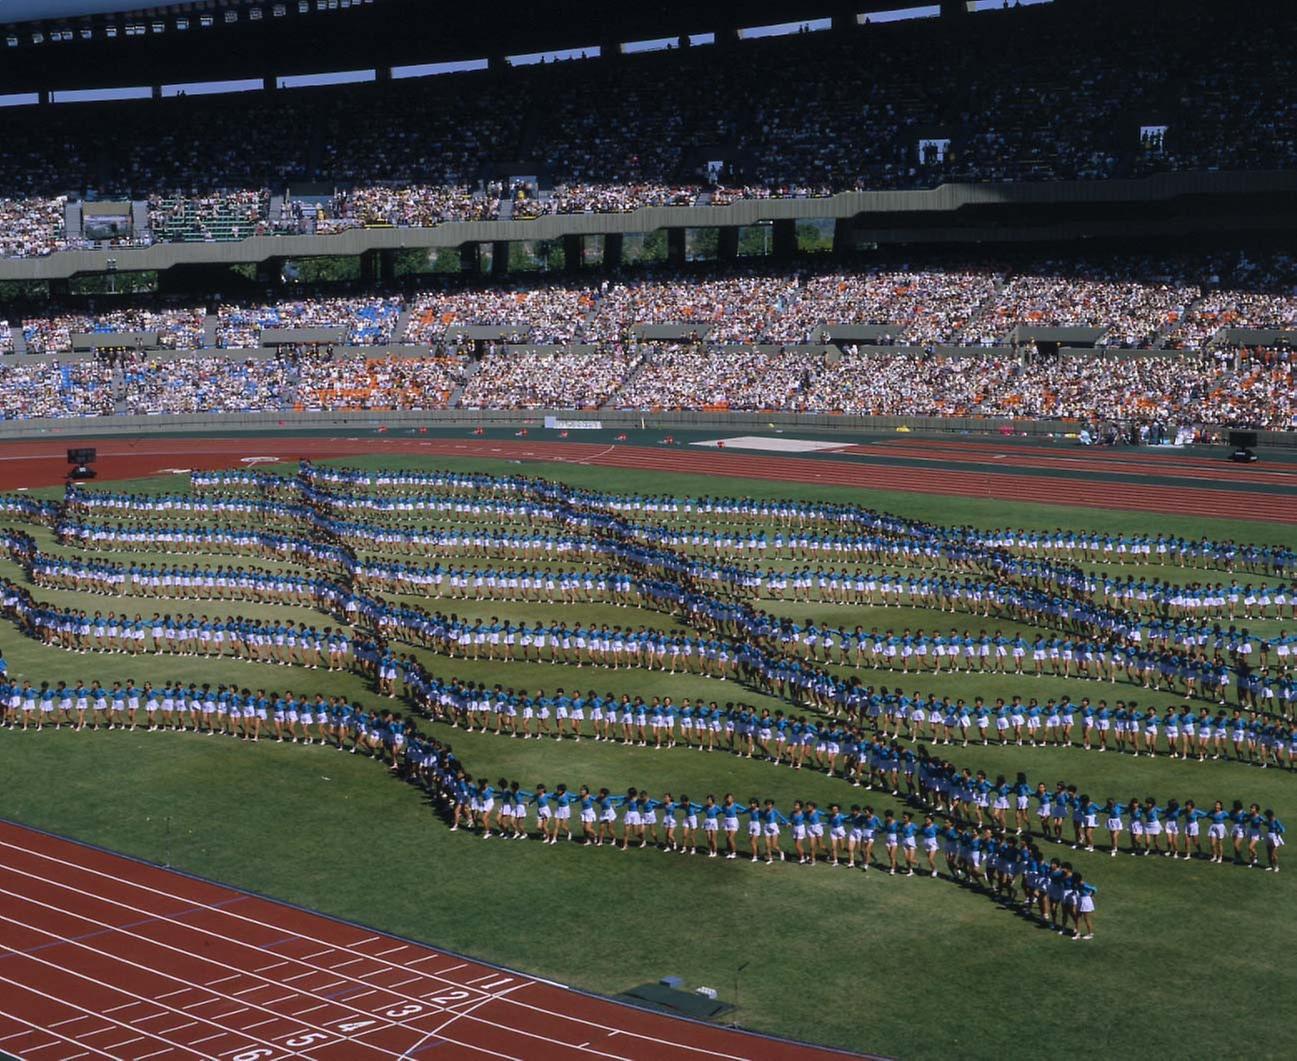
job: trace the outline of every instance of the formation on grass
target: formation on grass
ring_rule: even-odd
[[[1086,935],[1096,887],[1078,863],[1095,850],[1183,858],[1277,867],[1285,827],[1271,809],[1231,800],[1129,798],[1088,792],[1083,779],[1044,782],[1023,771],[994,775],[954,760],[971,744],[1106,751],[1292,769],[1297,762],[1297,684],[1291,671],[1297,554],[1284,548],[1178,538],[935,526],[843,504],[614,495],[521,476],[365,471],[302,465],[294,477],[245,472],[196,474],[186,495],[110,493],[71,488],[60,503],[0,497],[12,525],[0,540],[25,577],[2,583],[4,612],[32,637],[70,651],[195,656],[360,673],[378,696],[405,699],[402,714],[326,694],[307,698],[241,681],[132,683],[56,679],[3,683],[7,725],[143,726],[321,743],[372,755],[436,793],[452,826],[493,834],[580,838],[592,846],[638,847],[850,867],[877,863],[890,872],[944,874]],[[729,793],[723,764],[710,793],[669,793],[476,779],[444,742],[420,731],[417,717],[505,738],[610,741],[633,747],[727,753],[842,780],[841,799],[790,803]],[[630,694],[616,672],[686,674],[715,681],[715,699]],[[519,667],[516,683],[445,673],[439,658]],[[967,674],[1006,675],[1018,691],[1005,697],[962,696]],[[562,667],[563,687],[529,690],[539,663]],[[1030,696],[1031,679],[1066,679],[1074,693]],[[1160,710],[1140,705],[1143,689],[1180,700]],[[1078,864],[1049,857],[1047,843],[1070,845]],[[960,687],[908,691],[922,677]],[[880,628],[874,620],[889,607],[903,620]],[[310,617],[263,608],[265,604],[314,610]],[[877,810],[855,789],[878,791]]]

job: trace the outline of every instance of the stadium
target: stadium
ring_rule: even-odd
[[[1284,999],[1297,998],[1297,920],[1283,824],[1297,816],[1297,94],[1290,71],[1297,7],[1198,0],[805,0],[456,8],[407,0],[4,0],[0,19],[0,1058],[778,1058],[1297,1053]]]

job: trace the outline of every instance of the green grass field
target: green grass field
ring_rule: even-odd
[[[1297,1056],[1297,1033],[1282,1015],[1297,994],[1295,865],[1278,876],[1233,866],[1065,851],[1099,890],[1096,940],[1077,944],[1035,926],[950,881],[710,859],[645,850],[588,850],[451,833],[420,790],[392,779],[373,761],[331,750],[182,733],[0,732],[4,816],[609,995],[672,973],[739,1003],[736,1020],[754,1029],[901,1057],[1018,1057],[1037,1053]],[[822,775],[681,748],[658,750],[594,743],[521,741],[425,723],[423,729],[452,744],[474,773],[535,783],[601,786],[773,797],[785,810],[794,798],[852,802],[878,796]],[[1297,822],[1297,776],[1228,762],[1189,763],[1051,748],[942,748],[960,766],[1078,782],[1095,796],[1254,800]],[[1151,515],[628,472],[557,464],[527,467],[526,473],[621,492],[812,498],[859,503],[925,520],[982,526],[1072,527],[1155,533],[1167,520]],[[2,642],[12,675],[40,680],[224,681],[375,699],[360,677],[228,661],[68,654],[21,637],[10,627]],[[621,693],[736,699],[776,707],[774,700],[702,677],[453,659],[416,650],[433,673],[534,688],[573,684]],[[1135,690],[1057,678],[861,672],[866,681],[961,696],[1133,695]],[[874,626],[979,629],[988,623],[962,613],[784,603],[771,610]],[[461,614],[627,621],[627,612],[598,605],[440,602]],[[1177,518],[1176,533],[1290,543],[1290,528]],[[33,587],[38,600],[152,614],[153,601],[100,598]],[[373,458],[348,464],[519,471],[507,462]],[[182,602],[167,610],[264,616],[308,614],[275,606]],[[182,478],[139,481],[130,490],[184,491]],[[667,617],[644,611],[630,621],[664,628]],[[1140,703],[1165,705],[1177,699],[1140,690]],[[21,567],[3,560],[0,575],[22,582]],[[879,812],[900,803],[884,795],[871,801]]]

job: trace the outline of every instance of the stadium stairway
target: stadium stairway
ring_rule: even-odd
[[[132,200],[131,205],[132,232],[137,236],[149,230],[148,200]]]
[[[599,407],[606,408],[615,407],[615,400],[618,393],[623,389],[630,387],[652,359],[652,354],[648,353],[643,356],[640,361],[631,371],[624,376],[616,388],[609,394],[607,399]]]
[[[217,315],[209,313],[205,315],[203,323],[203,344],[206,349],[215,349],[217,345],[219,319]]]
[[[65,203],[64,210],[64,228],[66,239],[77,239],[82,235],[83,213],[81,200],[70,200]]]
[[[272,193],[269,200],[267,215],[272,227],[275,225],[281,216],[285,201],[285,196],[281,193]]]
[[[392,332],[392,343],[400,343],[405,341],[405,334],[411,318],[413,310],[411,305],[407,303],[402,310],[395,323]]]
[[[20,320],[10,327],[10,335],[15,355],[21,356],[27,354],[28,350]]]
[[[295,363],[290,363],[283,397],[281,401],[281,409],[286,410],[294,409],[297,405],[301,383],[300,367]]]
[[[129,146],[118,142],[118,137],[113,136],[95,137],[90,146],[92,153],[91,163],[94,176],[93,183],[99,188],[111,187],[118,173],[123,172],[125,168],[118,156],[120,152],[130,151]]]
[[[506,194],[501,198],[499,208],[498,221],[512,220],[513,216],[513,200],[511,196]]]
[[[459,407],[462,396],[469,381],[481,368],[482,362],[473,359],[468,365],[464,373],[463,382],[453,389],[447,401],[447,408],[455,408]]]
[[[125,374],[122,369],[119,367],[114,369],[111,383],[115,405],[114,415],[124,415],[129,412],[127,401]]]
[[[535,154],[535,149],[544,130],[544,119],[547,106],[536,99],[529,107],[519,130],[512,157],[517,159],[530,158]]]
[[[304,162],[305,176],[307,180],[315,181],[319,179],[320,172],[324,158],[326,133],[325,124],[326,118],[324,109],[316,109],[311,112],[312,116],[309,131],[309,141]]]
[[[983,315],[988,309],[997,305],[1010,283],[1010,275],[1000,275],[994,282],[991,290],[987,297],[976,306],[969,314],[959,335],[967,335],[973,325],[980,323]]]
[[[1154,340],[1152,344],[1155,347],[1163,347],[1168,345],[1164,340],[1168,339],[1175,328],[1194,313],[1204,300],[1204,296],[1200,295],[1186,306],[1181,316],[1174,321],[1164,321],[1155,334]]]

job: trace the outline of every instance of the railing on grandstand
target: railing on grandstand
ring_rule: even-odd
[[[243,433],[263,436],[330,429],[368,430],[408,435],[424,428],[439,430],[528,430],[530,440],[559,436],[558,430],[544,430],[545,417],[599,424],[605,433],[597,436],[603,442],[608,431],[703,431],[721,433],[765,433],[795,429],[808,432],[858,435],[896,433],[1047,437],[1074,441],[1081,425],[1072,421],[1014,420],[991,418],[824,415],[784,413],[646,412],[591,410],[451,410],[428,411],[292,412],[110,416],[70,419],[33,419],[0,421],[0,438],[83,438],[94,436],[212,432]],[[1258,432],[1259,445],[1297,449],[1297,432]],[[1206,431],[1226,439],[1229,425],[1204,425]]]

